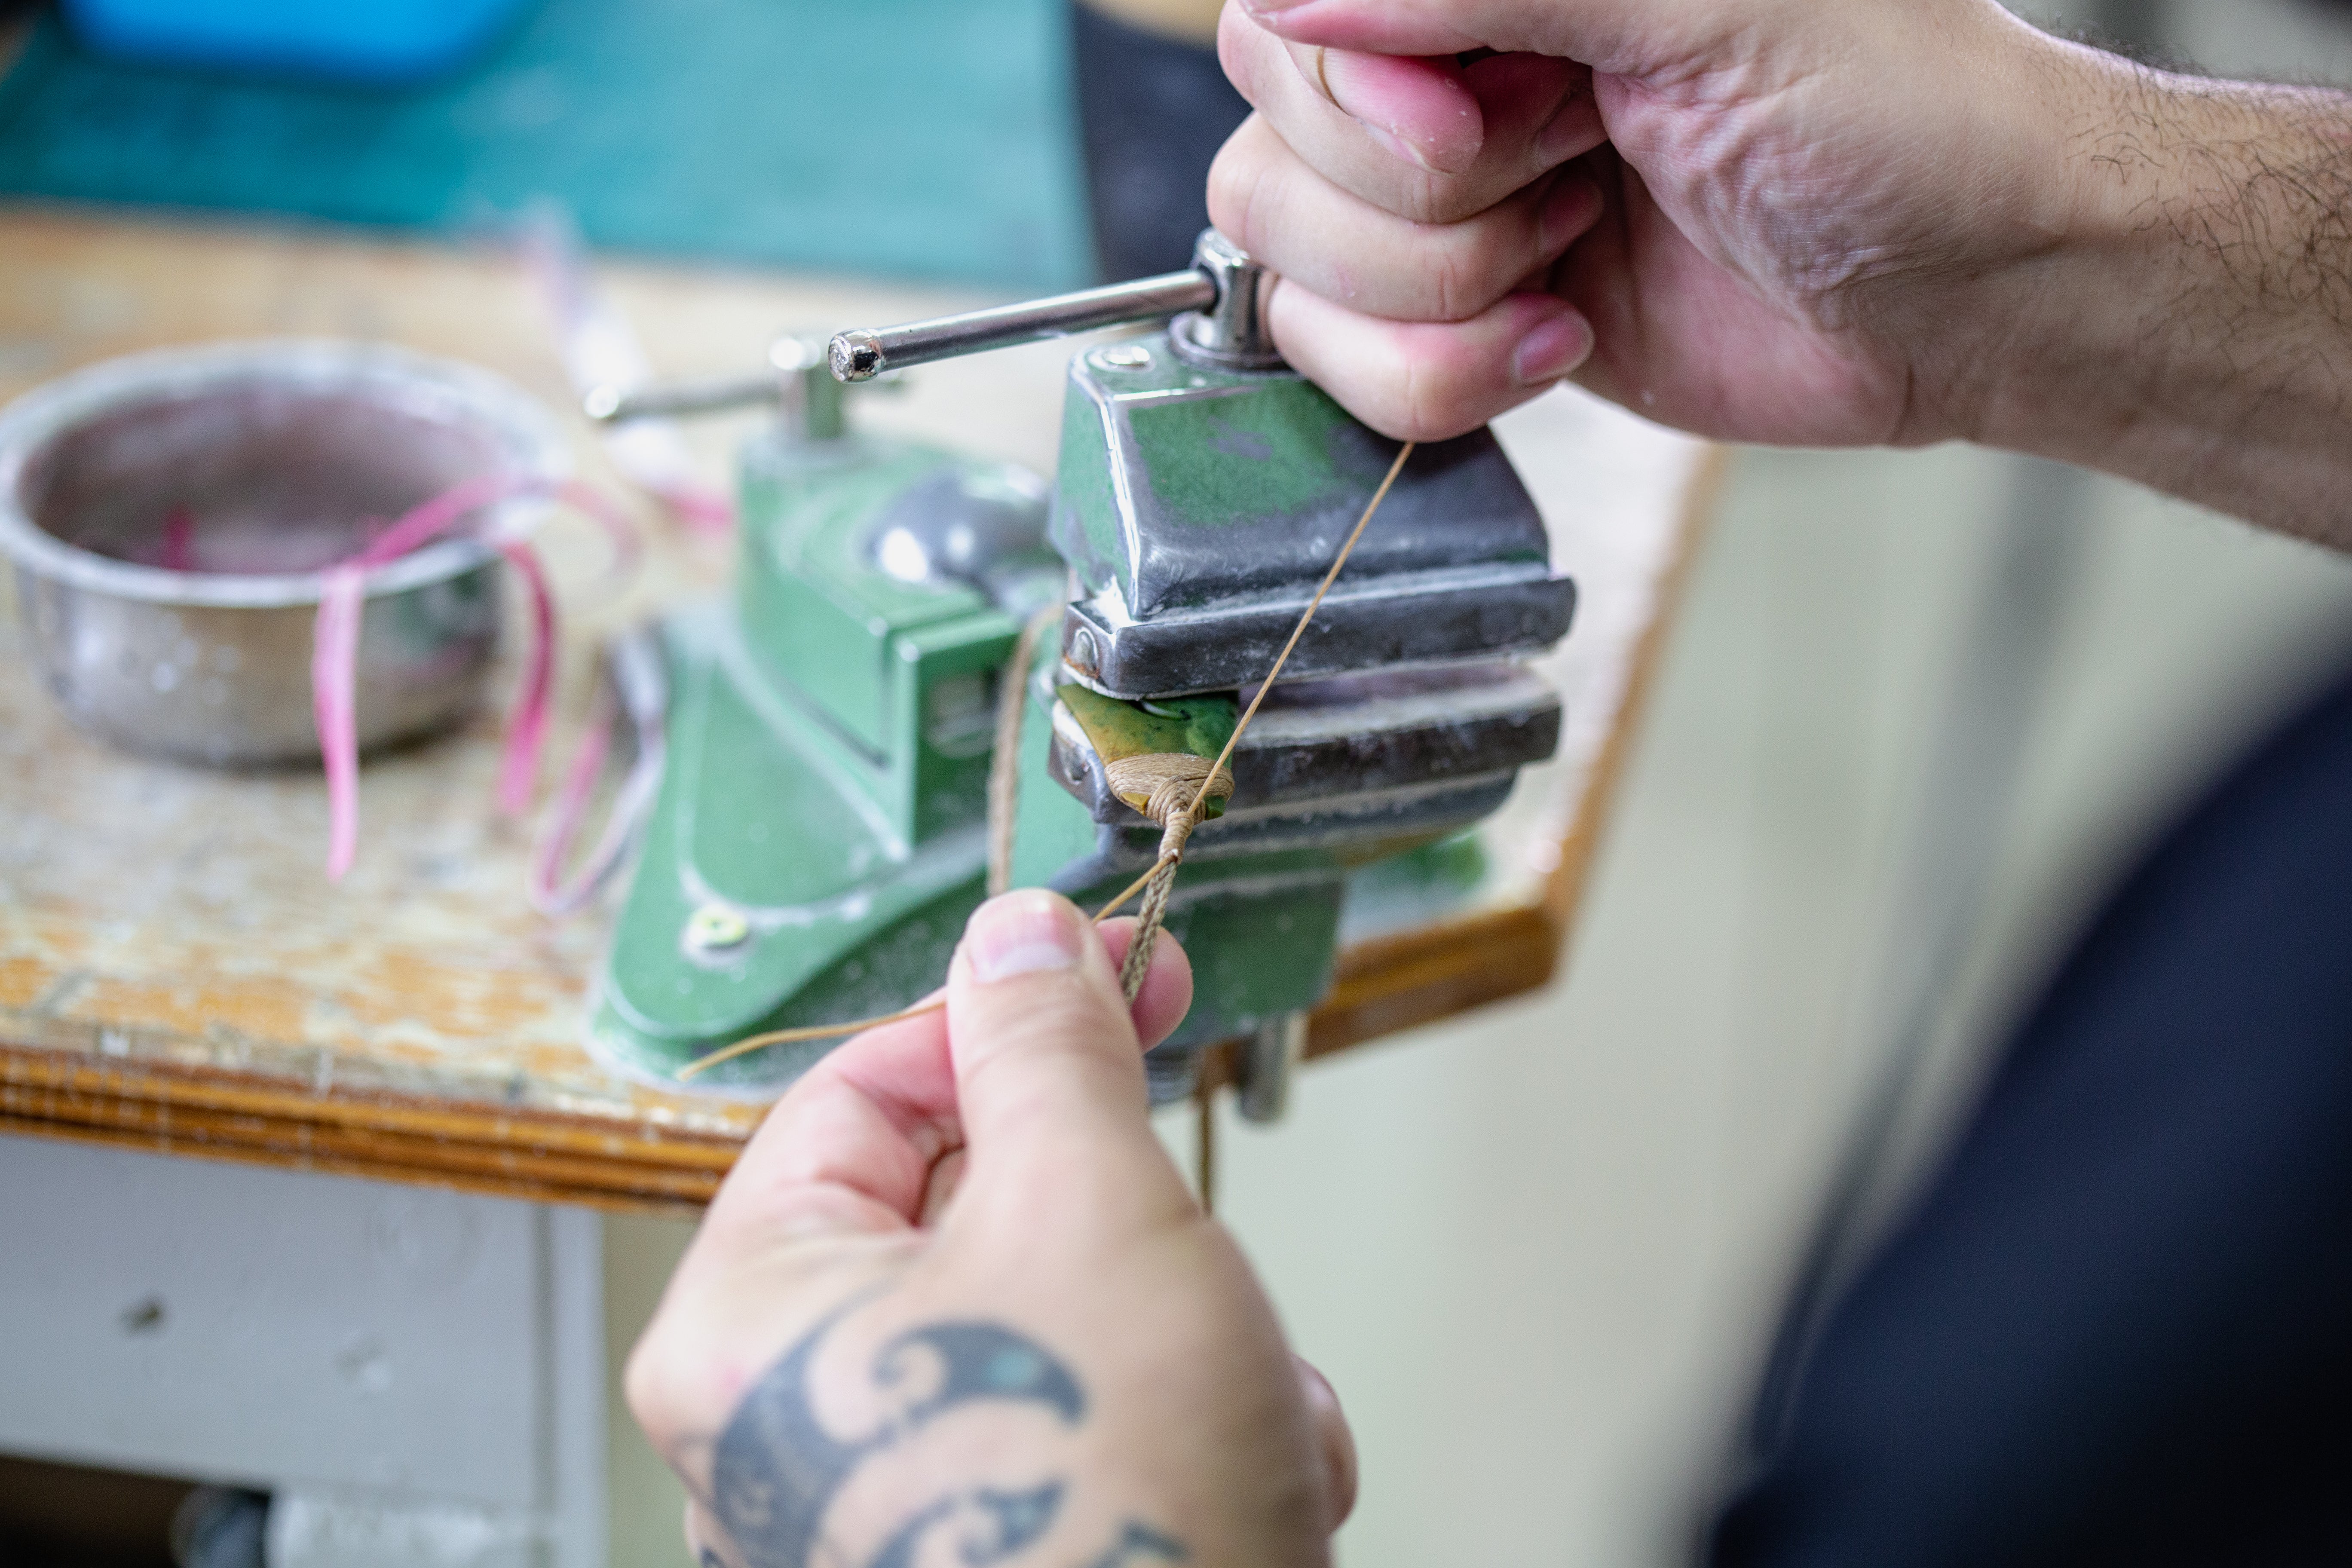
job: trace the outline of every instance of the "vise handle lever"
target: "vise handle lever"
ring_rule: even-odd
[[[1195,247],[1195,266],[1186,270],[1030,301],[882,328],[855,329],[834,335],[827,348],[830,369],[838,381],[854,384],[909,365],[1110,326],[1179,316],[1170,336],[1180,355],[1228,369],[1273,369],[1282,364],[1265,324],[1265,303],[1273,278],[1214,228],[1204,230]]]

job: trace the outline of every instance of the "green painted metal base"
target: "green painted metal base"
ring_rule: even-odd
[[[656,1079],[748,1034],[887,1014],[931,989],[983,887],[985,797],[996,678],[1021,623],[976,584],[891,556],[923,553],[925,527],[1008,530],[1014,581],[1051,591],[1060,571],[1042,546],[1043,488],[1020,471],[917,446],[856,437],[814,441],[780,435],[747,443],[740,459],[740,551],[732,598],[672,617],[663,627],[672,687],[665,777],[603,975],[590,1045],[624,1071]],[[696,1081],[720,1090],[771,1094],[829,1048],[821,1040],[725,1063]],[[1016,548],[1025,518],[1034,563]]]
[[[872,1016],[904,1005],[937,985],[965,921],[982,899],[985,844],[977,824],[905,851],[891,842],[869,790],[835,737],[767,680],[737,637],[732,614],[716,605],[665,626],[673,675],[668,767],[605,969],[590,1044],[602,1057],[632,1075],[667,1080],[685,1064],[748,1033]],[[833,1042],[775,1048],[719,1066],[696,1082],[715,1089],[769,1095],[807,1068]]]

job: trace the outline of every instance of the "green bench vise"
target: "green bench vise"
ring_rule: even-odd
[[[1049,300],[834,338],[829,366],[844,384],[937,358],[1091,328],[1174,316],[1166,329],[1075,356],[1053,497],[1015,469],[850,435],[803,347],[779,352],[787,417],[741,458],[741,553],[733,603],[674,616],[665,627],[673,693],[667,773],[603,979],[593,1043],[625,1069],[666,1079],[689,1060],[752,1032],[870,1016],[908,1004],[938,984],[965,916],[982,894],[987,761],[996,679],[1022,679],[1026,701],[1012,880],[1099,903],[1151,864],[1159,832],[1111,784],[1105,758],[1141,745],[1214,754],[1398,450],[1281,363],[1265,332],[1260,269],[1211,230],[1192,270]],[[1278,1112],[1308,1011],[1328,989],[1349,888],[1372,879],[1441,892],[1476,872],[1468,828],[1505,800],[1521,766],[1550,755],[1560,731],[1558,696],[1520,661],[1565,634],[1575,589],[1551,568],[1542,520],[1490,431],[1419,447],[1234,755],[1234,795],[1192,838],[1167,921],[1193,963],[1196,1001],[1179,1031],[1148,1059],[1155,1102],[1189,1092],[1205,1045],[1244,1039],[1244,1110]],[[832,1043],[814,1041],[740,1058],[695,1080],[723,1090],[772,1094]],[[1002,668],[1024,619],[1058,600],[1061,624],[1025,672]]]

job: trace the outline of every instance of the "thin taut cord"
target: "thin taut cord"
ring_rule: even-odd
[[[1408,440],[1404,444],[1339,552],[1190,805],[1181,814],[1187,826],[1150,868],[1091,918],[1097,926],[1166,872],[1169,882],[1181,858],[1182,841],[1200,816],[1211,787],[1229,762],[1240,740],[1374,516],[1389,494],[1417,443]],[[748,1037],[683,1066],[675,1075],[681,1082],[729,1060],[771,1046],[840,1037],[908,1019],[943,1009],[945,999],[940,996],[879,1017],[778,1030]],[[1166,904],[1164,881],[1156,900],[1150,900],[1121,971],[1123,986],[1131,1004],[1148,964]],[[1017,676],[1025,684],[1025,670]]]
[[[986,787],[987,833],[986,893],[992,899],[1010,889],[1020,782],[1020,751],[1030,676],[1038,642],[1059,617],[1060,606],[1049,604],[1037,610],[1024,626],[998,687],[993,746]]]
[[[1383,479],[1337,554],[1264,679],[1215,760],[1190,805],[1163,825],[1162,853],[1139,885],[1145,892],[1138,927],[1121,969],[1122,990],[1130,1005],[1140,991],[1164,917],[1176,868],[1205,803],[1244,733],[1346,563],[1370,521],[1386,498],[1418,443],[1404,441]],[[1132,887],[1097,915],[1097,921],[1123,904],[1134,890]]]

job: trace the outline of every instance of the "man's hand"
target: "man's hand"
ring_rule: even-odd
[[[776,1105],[719,1193],[627,1368],[628,1404],[689,1489],[688,1535],[704,1563],[739,1568],[1044,1563],[1057,1568],[1142,1568],[1159,1563],[1318,1564],[1353,1498],[1353,1451],[1328,1387],[1290,1355],[1268,1305],[1231,1238],[1201,1213],[1148,1125],[1139,1046],[1171,1030],[1190,1003],[1191,973],[1176,943],[1163,937],[1130,1017],[1115,979],[1133,923],[1093,929],[1070,903],[1039,891],[997,899],[975,915],[950,969],[947,1010],[863,1035],[829,1056]]]
[[[1229,0],[1220,39],[1227,71],[1257,110],[1223,151],[1210,183],[1213,221],[1283,278],[1268,310],[1285,356],[1365,420],[1396,437],[1441,437],[1472,427],[1567,376],[1657,420],[1724,439],[1832,445],[1974,439],[2098,466],[2293,531],[2352,544],[2342,497],[2352,481],[2345,385],[2352,377],[2352,112],[2339,95],[2172,78],[2032,29],[1990,0]]]
[[[1292,360],[1392,433],[1443,437],[1476,424],[1569,374],[1661,420],[1732,438],[1821,444],[1930,439],[1955,432],[1954,388],[1921,403],[1916,362],[1952,352],[1920,334],[1919,280],[2000,273],[2046,242],[2046,200],[2007,174],[2039,154],[2031,51],[2049,42],[1982,0],[1232,0],[1220,39],[1228,71],[1258,111],[1223,151],[1211,184],[1217,223],[1286,279],[1275,302],[1276,334]]]

